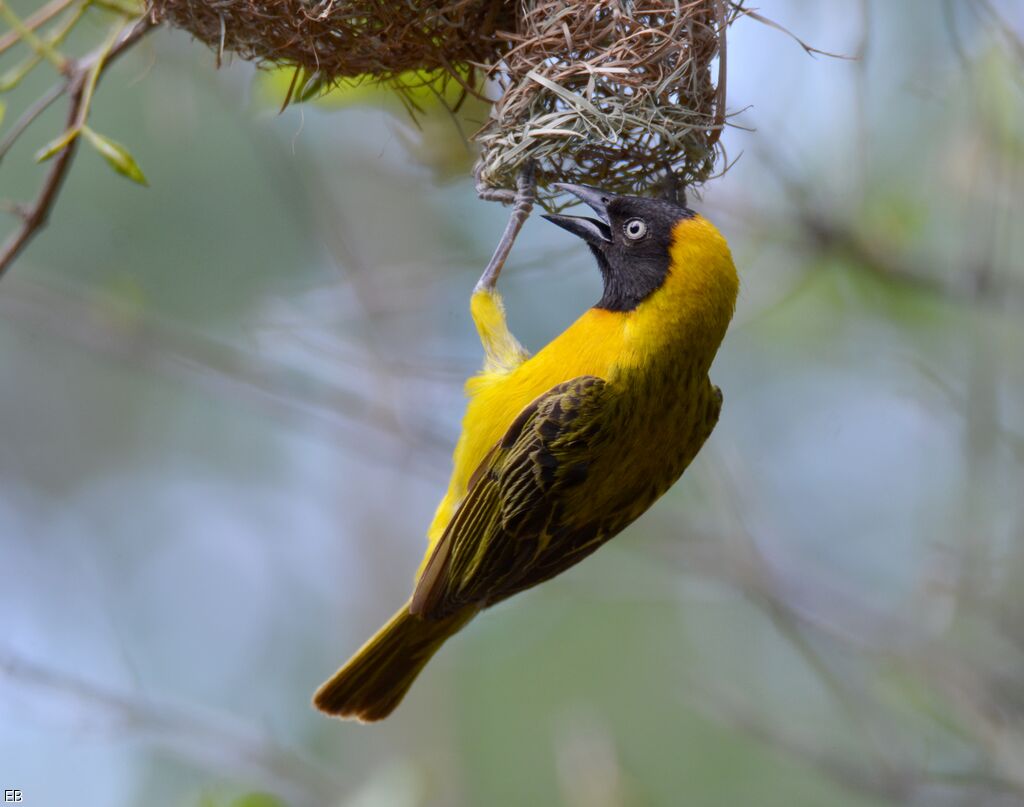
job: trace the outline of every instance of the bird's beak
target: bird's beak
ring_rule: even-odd
[[[597,219],[582,217],[543,214],[544,218],[580,237],[594,247],[604,247],[611,243],[611,232],[607,206],[614,196],[598,189],[587,186],[564,183],[555,183],[554,187],[572,194],[588,205],[597,214]]]

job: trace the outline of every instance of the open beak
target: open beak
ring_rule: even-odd
[[[580,237],[594,247],[604,247],[611,243],[611,232],[607,206],[614,196],[598,189],[587,186],[564,183],[555,183],[554,187],[572,194],[588,205],[595,213],[597,218],[554,215],[544,214],[544,218]]]

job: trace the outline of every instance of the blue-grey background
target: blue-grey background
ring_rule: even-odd
[[[215,71],[213,54],[179,31],[156,31],[108,74],[96,96],[93,125],[131,149],[152,187],[132,186],[83,149],[48,228],[0,283],[0,788],[21,788],[26,804],[409,807],[432,805],[705,806],[1015,805],[1024,801],[1024,98],[1021,6],[1013,2],[773,2],[760,9],[813,45],[860,60],[810,57],[789,37],[749,19],[734,25],[729,42],[730,171],[691,202],[729,238],[743,282],[737,315],[711,373],[726,395],[721,424],[682,482],[622,537],[556,581],[494,609],[444,648],[391,719],[373,727],[326,720],[308,706],[311,693],[406,597],[459,427],[462,381],[481,361],[466,303],[500,231],[507,211],[474,198],[466,146],[443,114],[415,128],[394,104],[278,107],[280,95],[243,62]],[[540,347],[599,296],[599,277],[584,246],[535,216],[527,224],[501,279],[512,327],[529,348]],[[0,196],[28,199],[43,176],[30,154],[61,131],[55,110],[3,161]],[[11,111],[51,81],[45,67],[9,103]]]

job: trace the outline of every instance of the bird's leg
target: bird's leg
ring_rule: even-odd
[[[517,178],[517,190],[512,198],[513,208],[511,215],[495,251],[475,287],[471,299],[471,313],[485,353],[485,370],[493,372],[509,371],[524,361],[528,354],[508,328],[501,298],[495,287],[501,271],[518,234],[529,215],[535,201],[536,184],[534,163],[530,160],[521,169]],[[478,187],[478,191],[483,198],[492,198],[488,192]],[[502,196],[493,198],[507,199],[507,190]]]
[[[517,189],[513,197],[506,191],[493,192],[478,186],[478,194],[483,198],[513,202],[513,209],[505,229],[492,257],[475,287],[475,291],[493,290],[513,244],[521,228],[530,214],[536,197],[536,189],[535,166],[533,161],[527,161],[521,168],[517,178]]]

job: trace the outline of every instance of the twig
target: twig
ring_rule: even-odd
[[[83,2],[68,15],[44,37],[40,41],[50,52],[55,53],[90,7],[87,2]],[[31,55],[20,64],[4,74],[0,88],[0,92],[6,92],[19,84],[44,58],[41,49],[26,40],[32,51]],[[66,77],[67,69],[73,62],[58,54],[60,61],[58,68],[59,73]]]
[[[66,82],[62,81],[55,84],[23,113],[0,142],[0,163],[9,150],[25,130],[54,102],[66,92],[68,88]]]
[[[105,46],[80,60],[67,62],[65,72],[67,78],[58,95],[68,91],[70,99],[66,122],[67,129],[78,125],[91,87],[117,58],[138,42],[156,24],[147,15],[134,24],[109,47]],[[8,239],[0,251],[0,278],[2,278],[15,259],[45,225],[76,153],[78,138],[74,138],[57,154],[35,200],[25,209],[21,225]]]
[[[48,4],[42,7],[29,17],[22,21],[23,26],[29,30],[34,31],[67,9],[72,4],[73,0],[53,0]],[[17,30],[13,29],[0,38],[0,55],[8,49],[22,40],[22,34]]]
[[[38,231],[44,227],[77,149],[78,143],[77,138],[67,145],[55,158],[36,198],[22,215],[22,223],[15,233],[10,236],[0,251],[0,278],[2,278],[14,260],[28,244]],[[69,127],[77,119],[83,88],[80,82],[72,89],[70,106],[67,120]]]
[[[101,75],[109,58],[113,55],[113,49],[122,35],[119,31],[114,30],[89,60],[88,68],[85,72],[83,87],[82,99],[78,105],[78,115],[74,125],[76,130],[81,130],[85,126],[95,90]]]
[[[57,52],[53,45],[37,35],[33,29],[25,24],[7,5],[4,0],[0,0],[0,17],[3,17],[11,28],[14,35],[28,44],[37,55],[51,62],[59,72],[64,73],[68,70],[70,63],[68,59]]]
[[[788,29],[775,21],[749,9],[743,8],[741,3],[731,2],[733,9],[739,14],[747,16],[760,23],[779,31],[793,39],[807,54],[813,56],[817,54],[843,60],[853,60],[857,57],[825,51],[810,45]]]
[[[535,166],[532,160],[526,162],[522,167],[517,178],[517,190],[514,197],[514,206],[508,222],[494,253],[475,287],[477,291],[493,289],[514,243],[523,225],[531,213],[536,196]]]

